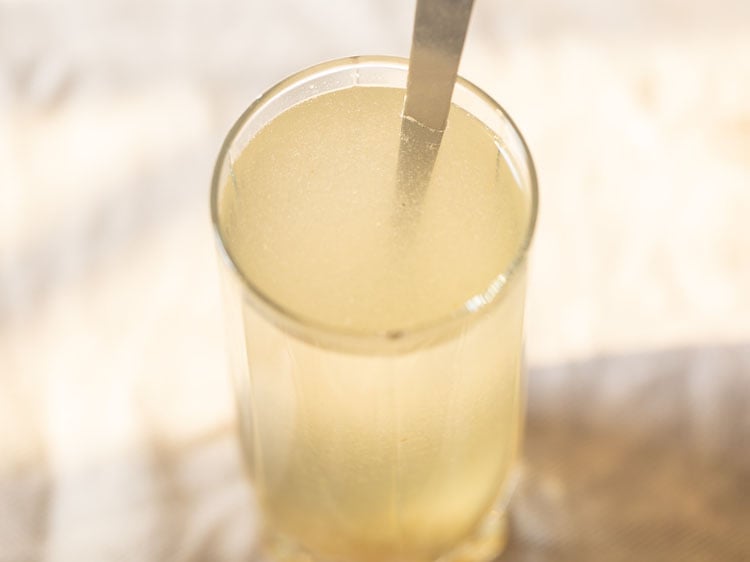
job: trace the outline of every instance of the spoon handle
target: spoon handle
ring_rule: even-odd
[[[435,131],[443,131],[446,124],[453,90],[473,4],[473,0],[417,0],[417,4],[410,57],[404,115]]]

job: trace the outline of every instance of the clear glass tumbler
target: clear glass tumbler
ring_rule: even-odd
[[[499,271],[482,295],[467,294],[463,305],[445,318],[397,333],[334,329],[296,313],[287,303],[278,301],[242,270],[229,244],[221,206],[254,177],[252,171],[235,175],[233,165],[262,128],[296,104],[331,91],[354,87],[406,88],[407,61],[388,57],[355,57],[319,65],[285,79],[253,102],[231,129],[221,149],[212,179],[211,206],[221,265],[240,441],[263,521],[263,544],[274,558],[355,562],[458,560],[488,560],[499,554],[505,543],[505,510],[516,476],[523,421],[523,319],[527,253],[534,230],[537,208],[537,185],[532,160],[520,133],[501,107],[475,86],[459,77],[452,102],[478,119],[495,135],[497,148],[509,163],[524,199],[523,235],[506,270]]]

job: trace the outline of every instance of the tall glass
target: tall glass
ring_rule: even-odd
[[[452,102],[474,116],[497,137],[497,149],[509,163],[525,201],[522,238],[506,270],[499,271],[482,296],[467,294],[463,306],[436,321],[397,333],[333,329],[294,312],[288,304],[274,299],[238,267],[223,225],[222,204],[254,177],[251,173],[233,174],[233,164],[261,129],[291,107],[314,96],[356,86],[406,88],[407,61],[388,57],[358,57],[325,63],[285,79],[254,102],[232,127],[220,152],[212,181],[211,206],[221,265],[240,441],[262,516],[264,544],[275,559],[303,559],[357,562],[456,560],[486,560],[498,555],[505,543],[505,509],[516,478],[523,415],[523,318],[527,253],[534,229],[537,205],[537,183],[531,158],[519,131],[498,104],[471,83],[459,78]]]

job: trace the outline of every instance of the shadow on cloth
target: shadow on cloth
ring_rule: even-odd
[[[524,475],[511,508],[512,536],[502,562],[575,561],[735,561],[750,559],[750,376],[750,345],[725,347],[680,349],[622,356],[610,356],[531,370]]]

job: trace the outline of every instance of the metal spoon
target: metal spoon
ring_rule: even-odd
[[[447,121],[455,81],[474,0],[417,0],[407,82],[407,88],[401,127],[401,132],[397,171],[397,177],[400,205],[399,214],[414,210],[421,201],[430,179]]]

